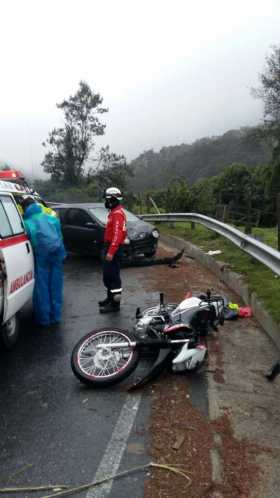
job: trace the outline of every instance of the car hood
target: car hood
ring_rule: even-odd
[[[155,228],[150,224],[146,222],[142,221],[140,221],[136,223],[131,221],[127,221],[127,227],[128,237],[132,239],[137,239],[141,234],[145,234],[145,236],[149,236]]]

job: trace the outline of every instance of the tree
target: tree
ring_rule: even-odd
[[[218,176],[216,186],[216,190],[219,194],[220,200],[223,204],[231,203],[236,206],[244,205],[245,200],[252,187],[251,172],[251,168],[244,164],[240,163],[235,163],[230,165],[225,168],[223,173]]]
[[[271,165],[266,165],[262,166],[260,165],[255,167],[251,170],[252,174],[252,189],[253,193],[252,204],[254,208],[260,210],[260,217],[259,222],[261,226],[273,226],[276,222],[276,218],[273,214],[274,210],[274,200],[271,194],[272,176],[273,170]]]
[[[261,88],[253,88],[252,92],[255,97],[262,99],[264,104],[263,119],[263,125],[257,129],[260,135],[270,140],[273,151],[273,161],[279,157],[280,149],[280,47],[274,46],[273,45],[271,54],[266,57],[266,66],[264,72],[259,77],[261,84]]]
[[[102,195],[105,189],[111,186],[115,186],[122,190],[126,190],[128,178],[132,176],[132,168],[127,164],[126,159],[123,155],[118,155],[115,153],[110,152],[109,145],[100,149],[96,162],[97,163],[96,167],[89,170],[88,177],[90,183],[93,179],[96,186],[97,195]]]
[[[266,67],[264,72],[260,76],[261,88],[257,89],[253,89],[253,93],[257,98],[261,98],[264,103],[264,124],[270,133],[276,133],[276,137],[279,141],[280,119],[280,47],[274,46],[272,48],[272,53],[266,57]]]
[[[216,190],[217,176],[213,176],[211,177],[203,178],[197,181],[192,185],[190,190],[191,196],[191,211],[200,213],[205,214],[209,216],[215,216],[216,212],[217,196],[213,195]]]
[[[189,211],[190,205],[190,191],[188,185],[186,181],[182,179],[176,179],[172,180],[167,188],[164,192],[164,199],[165,209],[169,212],[185,212]]]
[[[280,46],[273,46],[271,54],[266,57],[266,67],[264,73],[260,75],[261,88],[252,90],[255,96],[262,99],[264,103],[264,121],[261,133],[270,140],[272,147],[272,157],[271,166],[272,170],[270,188],[270,194],[273,198],[275,194],[280,192]]]
[[[51,174],[51,178],[66,185],[76,185],[83,177],[85,161],[89,158],[90,151],[94,148],[95,143],[94,140],[96,136],[103,135],[106,125],[100,122],[98,115],[106,112],[109,110],[101,106],[103,101],[102,97],[98,93],[94,93],[86,82],[82,81],[79,84],[79,88],[76,94],[56,106],[64,112],[64,127],[60,128],[55,128],[49,133],[49,137],[43,145],[48,151],[45,156],[42,164],[44,171]]]

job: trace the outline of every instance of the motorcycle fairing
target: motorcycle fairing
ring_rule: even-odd
[[[202,363],[205,357],[207,350],[206,346],[200,343],[195,347],[189,349],[189,342],[184,345],[179,353],[172,361],[173,370],[176,371],[188,370],[192,370],[198,366]]]
[[[163,331],[165,334],[169,334],[178,332],[182,331],[186,331],[186,329],[191,332],[192,332],[192,329],[188,326],[190,325],[183,323],[179,323],[181,324],[170,325],[166,325],[163,330]]]
[[[165,349],[160,349],[157,358],[149,372],[141,379],[128,388],[128,392],[136,389],[139,387],[141,387],[155,378],[164,370],[169,360],[169,356],[172,354],[172,350],[173,349],[169,348],[168,349],[164,348]]]

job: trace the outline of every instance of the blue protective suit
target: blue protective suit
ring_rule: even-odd
[[[27,233],[32,245],[35,259],[35,284],[33,296],[33,302],[34,316],[37,323],[45,326],[59,322],[61,318],[63,299],[63,261],[66,255],[61,230],[59,218],[44,213],[40,205],[33,203],[26,208],[24,215],[24,222]]]

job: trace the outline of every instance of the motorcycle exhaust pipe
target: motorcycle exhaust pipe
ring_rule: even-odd
[[[172,348],[172,345],[177,344],[181,344],[190,342],[190,339],[179,339],[168,341],[162,340],[144,339],[140,339],[136,341],[125,342],[115,343],[117,342],[111,343],[105,343],[96,345],[96,349],[100,349],[109,348],[114,349],[132,347],[147,347],[157,349],[159,348],[164,349],[168,349]]]

